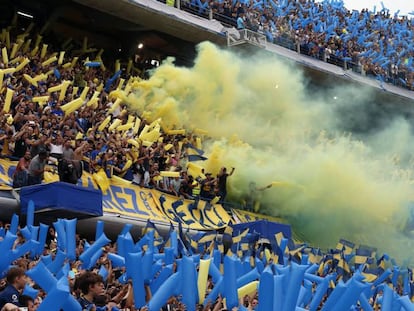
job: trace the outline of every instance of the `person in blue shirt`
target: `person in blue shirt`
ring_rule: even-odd
[[[21,307],[19,299],[23,291],[27,281],[26,275],[24,270],[18,267],[13,267],[7,272],[6,279],[8,284],[4,290],[0,292],[0,308],[1,310],[8,302],[18,307]]]
[[[105,294],[104,283],[103,278],[99,275],[93,272],[87,271],[79,277],[78,282],[79,289],[80,289],[82,294],[78,301],[81,306],[82,310],[96,310],[96,307],[94,301],[98,296]]]
[[[236,21],[237,25],[237,29],[240,30],[246,29],[245,28],[245,22],[244,13],[241,13],[238,17]]]

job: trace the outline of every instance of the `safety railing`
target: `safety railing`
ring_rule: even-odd
[[[328,53],[325,48],[316,53],[307,46],[297,42],[288,34],[282,34],[278,36],[274,36],[272,41],[263,34],[246,29],[239,31],[237,35],[235,31],[229,31],[236,26],[236,20],[229,16],[217,13],[207,6],[203,8],[193,2],[186,0],[157,0],[166,4],[210,20],[214,19],[221,22],[228,29],[227,34],[227,42],[228,46],[234,46],[247,43],[255,45],[261,48],[265,47],[266,41],[289,49],[295,51],[299,54],[308,56],[340,67],[346,70],[351,70],[354,72],[370,78],[378,79],[378,76],[369,72],[365,72],[358,59],[349,60],[349,57],[343,57]],[[405,89],[414,90],[414,86],[405,75],[400,73],[396,78],[389,68],[382,76],[382,81]]]
[[[251,44],[257,46],[261,48],[265,48],[266,46],[266,36],[262,34],[261,34],[247,29],[243,29],[241,30],[229,32],[227,34],[227,44],[229,47],[244,44]]]

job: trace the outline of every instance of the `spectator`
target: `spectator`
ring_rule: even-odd
[[[29,296],[25,295],[21,295],[19,299],[19,304],[23,307],[27,308],[27,311],[34,311],[38,308],[37,307],[33,298]]]
[[[220,196],[219,204],[225,202],[225,199],[227,195],[227,178],[233,174],[235,169],[234,166],[232,169],[230,173],[228,175],[226,167],[222,167],[220,170],[219,174],[217,175],[218,185],[218,196]]]
[[[241,13],[237,18],[237,29],[240,30],[244,30],[245,28],[245,20],[244,13]]]
[[[87,271],[79,276],[78,285],[81,292],[81,296],[78,301],[82,308],[82,310],[91,310],[95,308],[95,302],[96,298],[100,296],[105,294],[103,278],[99,275],[93,272]]]
[[[212,174],[210,173],[205,173],[206,179],[202,180],[201,183],[201,190],[200,194],[201,198],[205,199],[206,200],[210,200],[214,198],[215,197],[214,190],[214,184],[216,181],[216,179],[212,178]]]
[[[82,166],[81,161],[75,160],[69,160],[64,158],[58,161],[58,171],[59,179],[61,182],[65,182],[73,184],[77,184],[77,183],[80,177],[81,179],[82,173]]]
[[[249,185],[248,193],[245,204],[246,204],[246,209],[249,211],[254,212],[258,212],[260,207],[260,203],[259,196],[260,198],[260,193],[272,187],[272,184],[262,187],[257,187],[256,183],[254,182],[250,182]]]
[[[64,142],[62,153],[63,160],[64,159],[69,160],[73,160],[75,156],[75,154],[72,147],[71,142],[71,140],[67,138]],[[83,156],[82,154],[82,157],[78,160],[82,160]]]
[[[51,139],[47,141],[50,154],[50,157],[56,162],[61,159],[62,159],[63,155],[63,139],[60,133],[58,132],[52,134]]]
[[[20,299],[23,290],[26,284],[27,280],[25,272],[22,268],[14,267],[8,270],[6,277],[7,282],[7,286],[4,290],[0,292],[0,310],[8,303],[12,304],[18,307],[22,307],[19,299]]]
[[[75,160],[82,161],[84,158],[85,153],[89,152],[93,143],[89,141],[76,140],[76,144],[77,146],[73,153],[73,159]]]
[[[15,143],[13,154],[12,154],[14,159],[18,159],[22,158],[25,154],[28,149],[29,151],[29,141],[28,124],[25,124],[21,129],[21,130],[16,133],[14,137]]]
[[[48,154],[46,150],[41,150],[38,155],[37,155],[31,160],[28,171],[28,185],[33,185],[40,184],[42,181],[44,176],[45,166],[47,162]]]
[[[25,155],[21,158],[20,159],[13,174],[13,188],[18,188],[23,187],[28,185],[28,171],[31,160],[31,155],[29,151],[26,151]]]

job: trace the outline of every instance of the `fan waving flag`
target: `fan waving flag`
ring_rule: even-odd
[[[197,161],[204,161],[208,159],[209,158],[199,155],[195,154],[191,154],[191,156],[189,153],[188,157],[188,161],[192,162]]]
[[[189,143],[183,146],[188,149],[187,150],[188,161],[192,162],[195,161],[204,161],[208,159],[207,157],[203,156],[204,152],[204,151],[196,147]]]

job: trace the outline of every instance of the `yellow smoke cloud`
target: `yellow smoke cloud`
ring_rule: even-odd
[[[284,181],[260,193],[263,210],[271,214],[285,217],[292,223],[293,229],[301,233],[314,245],[322,247],[332,247],[341,238],[378,247],[402,260],[406,258],[404,250],[410,242],[401,232],[408,214],[407,203],[412,199],[409,173],[402,174],[392,157],[393,152],[372,139],[372,144],[355,139],[349,134],[338,133],[336,127],[338,115],[334,115],[330,106],[319,95],[308,93],[300,70],[292,65],[269,56],[261,55],[247,59],[219,49],[210,43],[203,43],[198,46],[198,56],[192,69],[173,66],[173,60],[169,59],[154,71],[148,80],[134,82],[133,91],[128,97],[129,108],[141,113],[150,123],[161,117],[163,129],[200,128],[207,130],[211,139],[202,141],[209,160],[203,163],[206,171],[217,173],[221,166],[236,167],[234,175],[229,178],[230,198],[241,202],[248,192],[249,182],[255,181],[259,188],[268,185],[275,181]],[[353,91],[353,102],[363,101],[370,95]],[[386,137],[395,134],[395,130],[390,130]],[[401,145],[396,151],[401,152]]]

